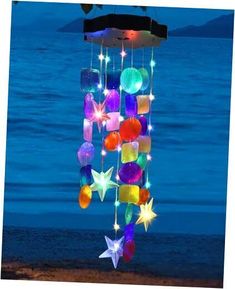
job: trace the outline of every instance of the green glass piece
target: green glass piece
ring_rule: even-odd
[[[126,224],[129,224],[131,221],[133,213],[133,205],[130,203],[128,203],[126,208],[125,215],[125,220]]]
[[[141,87],[143,82],[141,74],[137,69],[133,68],[127,68],[122,71],[120,79],[121,86],[124,91],[130,94],[133,94],[140,90]]]
[[[143,169],[141,170],[144,170],[147,164],[148,160],[147,159],[147,155],[145,154],[140,154],[137,160],[137,164]]]

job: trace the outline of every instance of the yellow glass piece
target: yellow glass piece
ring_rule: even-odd
[[[139,153],[149,153],[151,150],[151,137],[147,136],[139,136],[136,140],[139,144]]]
[[[139,186],[135,185],[121,185],[119,188],[119,200],[120,202],[131,203],[137,204],[139,201]]]
[[[137,113],[140,114],[145,114],[149,113],[150,107],[150,102],[149,95],[138,95],[137,98],[137,102],[138,108]]]
[[[133,161],[137,160],[138,156],[138,152],[139,144],[138,142],[130,142],[122,145],[121,152],[121,159],[122,163],[132,162]]]

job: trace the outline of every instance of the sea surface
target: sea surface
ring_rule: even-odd
[[[80,70],[90,66],[91,56],[91,45],[84,42],[81,34],[65,33],[45,33],[17,31],[13,29],[11,47],[7,142],[6,178],[5,187],[3,261],[14,256],[21,258],[52,259],[54,251],[58,252],[58,259],[69,259],[74,257],[84,261],[84,266],[92,265],[94,260],[103,266],[106,262],[95,259],[105,248],[104,233],[112,237],[114,191],[108,191],[104,203],[100,202],[96,193],[88,210],[80,209],[77,202],[79,187],[79,165],[76,158],[76,151],[82,143],[83,103],[84,94],[80,89]],[[226,206],[227,173],[231,84],[232,40],[225,39],[175,38],[171,37],[155,51],[156,65],[154,83],[154,92],[156,99],[153,104],[152,120],[154,129],[152,135],[152,158],[150,169],[151,194],[154,198],[154,209],[159,216],[151,225],[148,233],[144,233],[143,225],[137,227],[137,252],[131,268],[138,263],[140,267],[146,266],[145,261],[149,264],[147,271],[159,272],[164,275],[172,268],[173,275],[192,274],[195,278],[200,272],[209,278],[221,278],[223,271],[223,253]],[[144,64],[142,50],[133,52],[134,67],[149,66],[150,53],[145,51]],[[93,142],[96,147],[96,157],[92,167],[100,171],[100,135],[95,133]],[[105,160],[104,168],[107,169],[116,162],[117,154],[113,152]],[[120,58],[117,50],[108,52],[116,67],[120,66]],[[93,47],[93,67],[98,66],[99,47]],[[120,206],[118,220],[122,228],[124,224],[124,206]],[[125,67],[130,65],[131,51],[127,51]],[[55,232],[57,238],[50,238],[51,232]],[[43,250],[34,251],[42,245]],[[49,239],[51,251],[47,248]]]

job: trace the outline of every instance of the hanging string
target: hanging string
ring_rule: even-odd
[[[89,45],[91,45],[90,50],[91,48],[90,53],[90,67],[92,70],[93,64],[93,48],[94,50],[93,40],[91,40],[91,44]]]
[[[150,68],[150,92],[149,96],[150,100],[150,106],[148,120],[148,136],[151,137],[152,125],[152,119],[151,121],[152,113],[152,102],[154,99],[153,92],[154,82],[154,68],[155,64],[154,57],[154,48],[152,47],[151,51]],[[149,176],[149,161],[146,169],[146,181],[145,185],[147,189],[150,187]],[[150,158],[149,160],[152,158],[150,156]]]
[[[100,71],[99,86],[99,104],[101,100],[102,90],[102,83],[103,63],[104,58],[102,57],[104,57],[103,54],[103,39],[102,42],[100,46],[100,52],[99,56],[100,64]]]
[[[118,221],[118,208],[119,204],[118,193],[118,188],[116,188],[115,193],[114,213],[114,222],[115,240],[117,237],[117,232],[119,228]],[[118,147],[117,151],[117,155],[116,174],[116,180],[118,184],[119,182],[119,175],[118,175],[120,163],[120,157],[121,147]],[[122,73],[124,66],[124,59],[126,55],[124,52],[125,52],[123,41],[122,42],[122,49],[120,55],[121,53],[121,60],[120,67]],[[121,118],[122,106],[122,89],[120,85],[119,89],[120,101],[119,108],[120,116]],[[121,119],[120,120],[121,122]]]
[[[145,64],[144,66],[145,56],[145,49],[143,46],[142,53],[142,68],[144,68]]]
[[[107,69],[109,60],[108,49],[106,46],[105,62],[105,92],[107,89]]]
[[[131,51],[131,66],[133,69],[133,59],[134,55],[133,57],[134,51],[133,46],[133,42],[132,40]]]

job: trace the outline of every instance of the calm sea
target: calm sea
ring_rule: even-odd
[[[218,255],[217,263],[213,258],[213,252],[204,246],[204,252],[195,245],[194,253],[185,251],[185,256],[206,254],[210,264],[220,264],[214,269],[222,273],[223,248],[225,221],[227,165],[228,149],[231,78],[232,40],[222,39],[170,38],[155,51],[156,65],[154,88],[155,100],[153,106],[153,133],[152,162],[150,168],[151,193],[155,200],[154,207],[159,216],[151,226],[148,233],[144,235],[142,226],[137,227],[141,242],[147,242],[152,235],[154,240],[158,240],[157,234],[182,238],[181,247],[186,246],[188,238],[192,241],[203,235],[206,240],[203,244],[213,243],[218,252],[214,252]],[[77,198],[79,187],[79,167],[76,157],[76,151],[83,141],[82,136],[83,102],[84,95],[80,90],[80,69],[90,66],[90,45],[84,42],[81,34],[51,33],[46,34],[18,32],[13,31],[12,35],[8,118],[6,175],[4,214],[5,227],[13,226],[20,236],[28,228],[48,228],[79,231],[84,230],[109,230],[113,223],[113,211],[114,191],[108,191],[105,202],[101,204],[95,193],[91,206],[86,210],[79,209]],[[93,143],[97,148],[95,161],[93,165],[95,169],[100,170],[100,159],[99,152],[100,138],[96,132]],[[139,68],[142,64],[142,51],[134,51],[134,64]],[[169,255],[175,243],[171,241],[160,245],[161,250],[168,250]],[[109,168],[116,157],[115,153],[106,158],[105,169]],[[124,209],[121,205],[119,212],[119,221],[122,226]],[[97,63],[98,48],[94,47],[94,67]],[[110,51],[111,58],[119,65],[120,59]],[[5,257],[16,245],[11,248],[5,245]],[[159,247],[151,242],[151,252],[155,248],[159,253]],[[148,52],[146,52],[144,65],[148,66]],[[8,232],[4,237],[11,239],[14,234]],[[130,52],[124,65],[130,65]],[[211,241],[216,237],[220,245]]]

